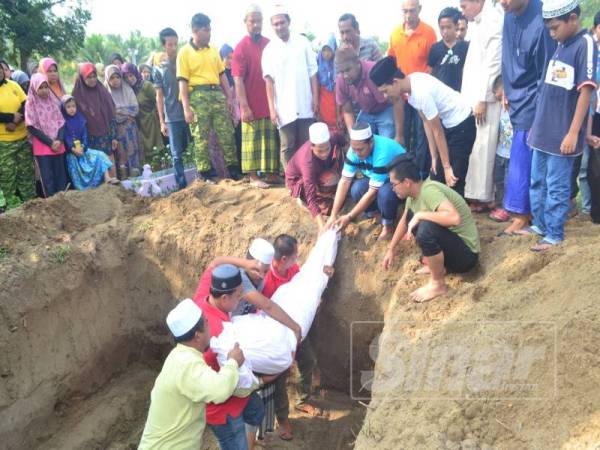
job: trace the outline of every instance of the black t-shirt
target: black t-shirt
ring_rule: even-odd
[[[432,45],[428,58],[428,64],[432,69],[432,75],[453,89],[460,92],[461,88],[463,72],[468,46],[468,42],[462,41],[457,42],[454,47],[450,48],[442,40]]]

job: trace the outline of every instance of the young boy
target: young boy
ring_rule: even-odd
[[[495,192],[495,200],[496,208],[489,214],[489,218],[497,222],[507,222],[510,218],[509,213],[502,207],[504,195],[504,189],[508,171],[511,146],[512,146],[513,128],[510,119],[508,109],[508,105],[502,108],[500,119],[498,144],[496,152],[494,174]],[[501,103],[504,95],[502,76],[500,75],[495,80],[493,86],[493,91],[496,98]]]
[[[528,143],[533,150],[530,196],[533,220],[533,225],[522,232],[538,234],[543,237],[531,250],[536,252],[545,251],[564,240],[564,226],[570,206],[571,174],[575,157],[582,155],[586,129],[583,125],[588,113],[592,93],[596,86],[594,79],[595,71],[595,47],[592,38],[586,31],[581,29],[579,0],[548,0],[543,3],[542,15],[552,38],[558,42],[558,47],[549,63],[538,101],[536,113]]]
[[[442,40],[434,44],[431,48],[428,58],[428,64],[432,69],[432,75],[456,91],[461,91],[463,70],[469,43],[462,40],[458,40],[457,35],[457,27],[459,18],[461,14],[457,8],[451,7],[447,7],[442,10],[438,19],[438,23]]]

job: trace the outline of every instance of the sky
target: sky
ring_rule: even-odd
[[[214,0],[210,1],[170,0],[165,1],[131,0],[88,0],[87,3],[92,13],[92,19],[87,28],[87,33],[116,34],[128,35],[130,31],[139,30],[146,36],[157,36],[161,29],[168,26],[174,28],[181,37],[189,38],[190,32],[189,22],[193,14],[200,12],[207,14],[212,20],[212,43],[216,45],[227,43],[233,46],[245,35],[243,19],[245,9],[253,0]],[[292,20],[292,30],[298,32],[309,30],[316,34],[317,38],[324,37],[329,33],[337,31],[337,19],[341,14],[349,12],[355,14],[360,24],[361,36],[377,36],[384,41],[388,41],[393,28],[402,22],[401,0],[304,0],[286,3]],[[458,6],[458,0],[422,0],[423,7],[421,18],[437,30],[437,16],[444,6]],[[266,19],[270,9],[279,1],[271,2],[258,0],[254,3],[260,4]],[[266,20],[263,29],[263,34],[272,37],[272,31]]]

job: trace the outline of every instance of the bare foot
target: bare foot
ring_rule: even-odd
[[[391,226],[383,225],[382,227],[382,231],[379,236],[377,240],[382,241],[391,239],[394,230]]]
[[[445,295],[448,291],[448,288],[444,282],[439,283],[431,281],[428,284],[416,290],[410,294],[410,299],[415,302],[420,303],[426,302],[431,300],[439,296]]]
[[[308,415],[312,417],[317,417],[323,415],[323,411],[320,408],[310,404],[311,403],[303,403],[301,404],[296,406],[295,409],[300,412],[304,414]]]
[[[503,231],[507,234],[515,233],[516,232],[528,226],[528,220],[527,218],[519,217],[515,217],[510,225]]]
[[[419,269],[415,272],[418,275],[426,275],[431,273],[430,268],[426,265],[425,265]]]
[[[291,426],[289,419],[286,419],[286,420],[279,423],[278,426],[278,434],[281,439],[285,441],[289,441],[293,439],[292,427]]]

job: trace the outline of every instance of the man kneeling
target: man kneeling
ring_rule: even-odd
[[[384,269],[389,270],[393,262],[397,245],[402,240],[415,239],[421,249],[428,267],[420,272],[432,274],[429,283],[410,294],[411,301],[424,302],[447,293],[448,289],[445,280],[446,271],[457,273],[469,272],[477,263],[480,250],[479,234],[469,208],[464,199],[451,188],[443,184],[429,179],[420,182],[419,170],[409,156],[400,156],[391,164],[390,175],[390,182],[396,195],[402,199],[406,199],[406,206],[383,261]]]

